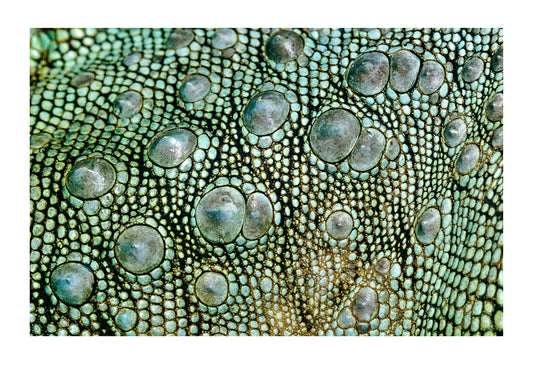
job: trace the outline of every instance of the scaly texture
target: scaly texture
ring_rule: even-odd
[[[358,335],[421,335],[502,334],[503,52],[503,32],[498,29],[308,29],[278,30],[227,29],[215,30],[95,29],[33,30],[31,36],[31,170],[30,174],[31,226],[31,335]]]

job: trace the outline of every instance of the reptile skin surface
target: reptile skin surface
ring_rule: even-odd
[[[30,46],[30,331],[32,335],[503,335],[503,30],[493,29],[33,29]]]

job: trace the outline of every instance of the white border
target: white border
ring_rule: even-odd
[[[503,376],[511,368],[521,375],[527,370],[532,348],[521,340],[530,342],[532,333],[529,318],[532,312],[531,275],[533,246],[531,241],[532,151],[531,90],[531,11],[514,5],[513,1],[370,1],[226,1],[90,1],[22,1],[3,7],[1,72],[3,79],[1,90],[3,145],[2,152],[1,197],[5,204],[2,209],[2,254],[0,279],[3,296],[1,313],[3,369],[16,375],[49,375],[108,376],[115,372],[121,375],[161,375],[162,371],[179,375],[189,372],[194,375],[335,375],[340,373],[391,375],[464,375]],[[215,26],[250,27],[264,26],[307,27],[427,27],[493,26],[504,27],[505,55],[505,238],[504,247],[505,271],[504,338],[485,338],[340,338],[336,339],[316,338],[239,339],[154,338],[118,339],[29,337],[28,305],[29,291],[28,253],[29,241],[29,167],[28,144],[29,64],[28,55],[29,27],[72,27],[87,26],[146,27],[166,26],[201,27]]]

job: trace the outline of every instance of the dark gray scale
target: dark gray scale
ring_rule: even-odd
[[[340,328],[345,329],[349,328],[354,326],[356,321],[351,312],[349,308],[345,307],[347,308],[342,309],[338,317],[337,322]]]
[[[365,334],[369,332],[370,328],[370,324],[366,322],[358,322],[356,328],[359,334]]]
[[[50,277],[50,282],[51,288],[54,293],[60,300],[69,305],[78,306],[84,304],[90,296],[94,288],[95,282],[95,277],[93,273],[89,268],[82,264],[77,262],[67,262],[56,267],[53,271]]]
[[[124,331],[128,331],[134,328],[137,321],[137,313],[133,309],[127,308],[121,308],[115,317],[115,322],[119,328]]]
[[[320,115],[313,125],[309,135],[309,142],[311,147],[318,157],[327,162],[333,163],[338,162],[347,157],[354,146],[360,132],[360,124],[358,119],[349,111],[342,109],[331,109]]]
[[[116,115],[122,119],[126,119],[130,118],[139,113],[142,107],[143,103],[143,97],[138,92],[132,91],[127,91],[124,93],[120,94],[114,103],[114,110]]]
[[[500,121],[503,117],[503,96],[500,92],[489,99],[486,106],[485,112],[487,117],[490,121],[495,122]]]
[[[462,118],[458,118],[449,122],[446,126],[444,130],[444,139],[447,146],[451,147],[455,147],[461,143],[464,139],[466,134],[467,127],[465,122]]]
[[[357,92],[365,96],[369,96],[374,95],[382,91],[387,83],[389,75],[389,62],[387,56],[380,52],[370,52],[359,56],[348,71],[347,79],[348,85]]]
[[[181,128],[164,131],[154,137],[150,144],[147,155],[150,160],[155,164],[167,168],[169,168],[178,166],[190,156],[194,151],[197,145],[197,137],[191,130]]]
[[[441,223],[441,216],[439,211],[435,208],[431,207],[424,212],[419,218],[415,227],[415,233],[416,237],[421,244],[426,245],[431,244],[435,239],[440,229]]]
[[[115,248],[115,252],[118,262],[128,271],[134,274],[142,274],[150,272],[154,269],[162,262],[164,255],[164,245],[163,238],[157,230],[147,225],[132,225],[119,235]]]
[[[391,55],[391,61],[390,84],[393,90],[399,93],[403,93],[409,91],[415,84],[420,68],[420,60],[413,52],[406,50],[400,50]]]
[[[371,169],[377,165],[384,150],[386,138],[379,130],[371,128],[362,131],[360,136],[356,142],[349,159],[349,164],[355,171],[366,171]]]
[[[196,102],[203,99],[209,92],[211,87],[211,83],[209,79],[205,76],[200,74],[193,74],[186,79],[180,87],[179,90],[180,95],[184,102]]]
[[[226,28],[220,29],[215,32],[212,41],[212,46],[216,49],[223,50],[231,47],[237,43],[238,37],[236,32],[233,29]]]
[[[110,191],[114,184],[116,179],[116,173],[112,164],[105,159],[101,158],[86,158],[76,162],[67,173],[66,184],[68,191],[73,195],[82,199],[94,199],[99,197]]]
[[[478,80],[483,72],[484,68],[484,62],[478,57],[474,57],[467,61],[463,67],[462,73],[462,77],[465,82],[469,83]]]
[[[503,126],[499,126],[494,132],[491,141],[493,147],[496,148],[502,148],[503,146]]]
[[[400,152],[400,146],[398,140],[394,137],[390,139],[387,142],[385,150],[385,156],[390,160],[395,160],[399,154]]]
[[[244,237],[251,240],[260,238],[271,226],[273,219],[273,210],[271,202],[265,194],[259,192],[255,192],[250,195],[247,201],[243,227],[243,233]]]
[[[196,295],[201,302],[208,306],[219,306],[226,300],[228,293],[228,284],[225,276],[217,272],[205,272],[196,280],[195,289]]]
[[[243,224],[245,213],[245,202],[241,193],[234,188],[229,186],[222,186],[214,189],[206,194],[199,202],[196,211],[196,222],[201,234],[209,241],[216,244],[222,244],[232,242],[237,236],[241,230]]]
[[[499,72],[503,71],[503,47],[500,47],[497,51],[493,56],[491,62],[491,69],[495,72]]]
[[[390,271],[391,265],[391,263],[389,259],[387,258],[381,258],[377,263],[375,269],[378,273],[382,274],[386,274]]]
[[[339,240],[344,239],[349,236],[352,230],[353,226],[353,220],[350,214],[344,211],[336,211],[331,213],[326,222],[326,229],[329,235],[334,239]]]
[[[41,133],[39,134],[31,135],[30,138],[30,148],[33,149],[39,149],[45,146],[52,140],[52,136],[49,134],[45,133]]]
[[[283,125],[288,116],[290,108],[289,103],[285,97],[281,93],[274,91],[267,91],[255,95],[246,106],[243,113],[243,122],[246,128],[252,133],[259,136],[268,135],[274,132]]]
[[[463,175],[469,173],[473,170],[476,165],[480,155],[479,147],[475,144],[469,144],[464,147],[459,156],[456,167],[458,173]]]
[[[420,76],[418,85],[422,93],[428,95],[433,93],[441,87],[444,82],[445,75],[445,71],[442,65],[435,61],[427,61],[423,64]]]
[[[377,306],[378,304],[377,299],[377,295],[374,289],[367,287],[362,287],[358,292],[352,305],[352,311],[355,317],[361,322],[366,322],[371,320],[376,313]]]
[[[169,37],[167,41],[167,47],[174,49],[179,49],[187,47],[194,39],[194,34],[191,30],[187,29],[181,29],[183,30],[178,30],[172,33]]]
[[[142,56],[142,54],[138,52],[134,52],[124,57],[123,62],[123,64],[127,67],[136,64],[141,60]]]
[[[88,86],[94,81],[95,77],[95,75],[91,72],[82,72],[77,75],[72,79],[71,83],[74,87],[79,88],[87,87]]]
[[[304,46],[304,41],[301,36],[294,32],[289,30],[279,30],[270,36],[265,45],[265,50],[267,57],[277,63],[283,64],[295,60],[302,53]]]

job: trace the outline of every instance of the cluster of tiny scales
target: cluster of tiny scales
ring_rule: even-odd
[[[56,30],[36,29],[31,32],[30,179],[31,222],[30,265],[30,333],[36,335],[502,335],[502,198],[503,34],[501,29],[173,29],[86,29]]]

